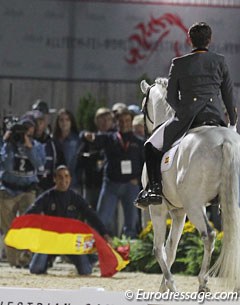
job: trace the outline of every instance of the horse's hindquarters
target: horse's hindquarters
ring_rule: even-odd
[[[196,132],[191,132],[183,139],[175,156],[171,169],[163,173],[163,191],[168,201],[177,207],[186,207],[186,205],[197,204],[202,205],[202,206],[209,202],[217,196],[219,192],[221,178],[222,164],[223,159],[222,146],[225,138],[222,134],[223,129],[227,130],[226,128],[212,127],[202,127]]]

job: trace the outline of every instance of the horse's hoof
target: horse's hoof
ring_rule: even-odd
[[[200,287],[198,291],[198,293],[203,293],[210,292],[210,290],[207,286],[205,287]]]
[[[168,290],[168,289],[165,284],[161,284],[158,291],[161,293],[167,292]]]

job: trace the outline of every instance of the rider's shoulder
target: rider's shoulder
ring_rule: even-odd
[[[191,53],[187,53],[189,54],[185,54],[181,56],[176,57],[172,59],[172,63],[177,64],[175,63],[181,62],[188,58],[193,54]]]
[[[188,53],[187,53],[183,55],[173,58],[174,61],[180,61],[185,59],[188,58],[192,57],[194,53],[190,52]]]
[[[185,61],[186,59],[190,59],[196,54],[193,52],[189,52],[191,53],[187,53],[181,56],[176,57],[172,59],[172,62],[176,63],[177,62]],[[224,60],[224,55],[216,52],[210,51],[206,52],[205,51],[205,56],[208,58],[217,58],[221,60]]]

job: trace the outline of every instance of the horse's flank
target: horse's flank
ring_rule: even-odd
[[[190,130],[180,144],[172,166],[170,170],[163,174],[164,195],[171,203],[173,200],[177,207],[182,207],[186,204],[182,202],[181,195],[188,196],[189,198],[194,198],[194,194],[199,191],[199,189],[205,190],[205,192],[200,192],[201,196],[198,200],[205,203],[208,203],[218,195],[220,187],[221,168],[223,160],[222,147],[229,130],[223,127],[205,126]],[[175,181],[174,186],[171,181]]]

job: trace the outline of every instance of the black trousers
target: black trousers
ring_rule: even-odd
[[[179,139],[188,131],[192,124],[194,120],[194,118],[195,117],[184,120],[179,120],[176,116],[175,118],[169,125],[165,127],[164,134],[163,148],[160,150],[164,153],[169,150],[174,142]]]

